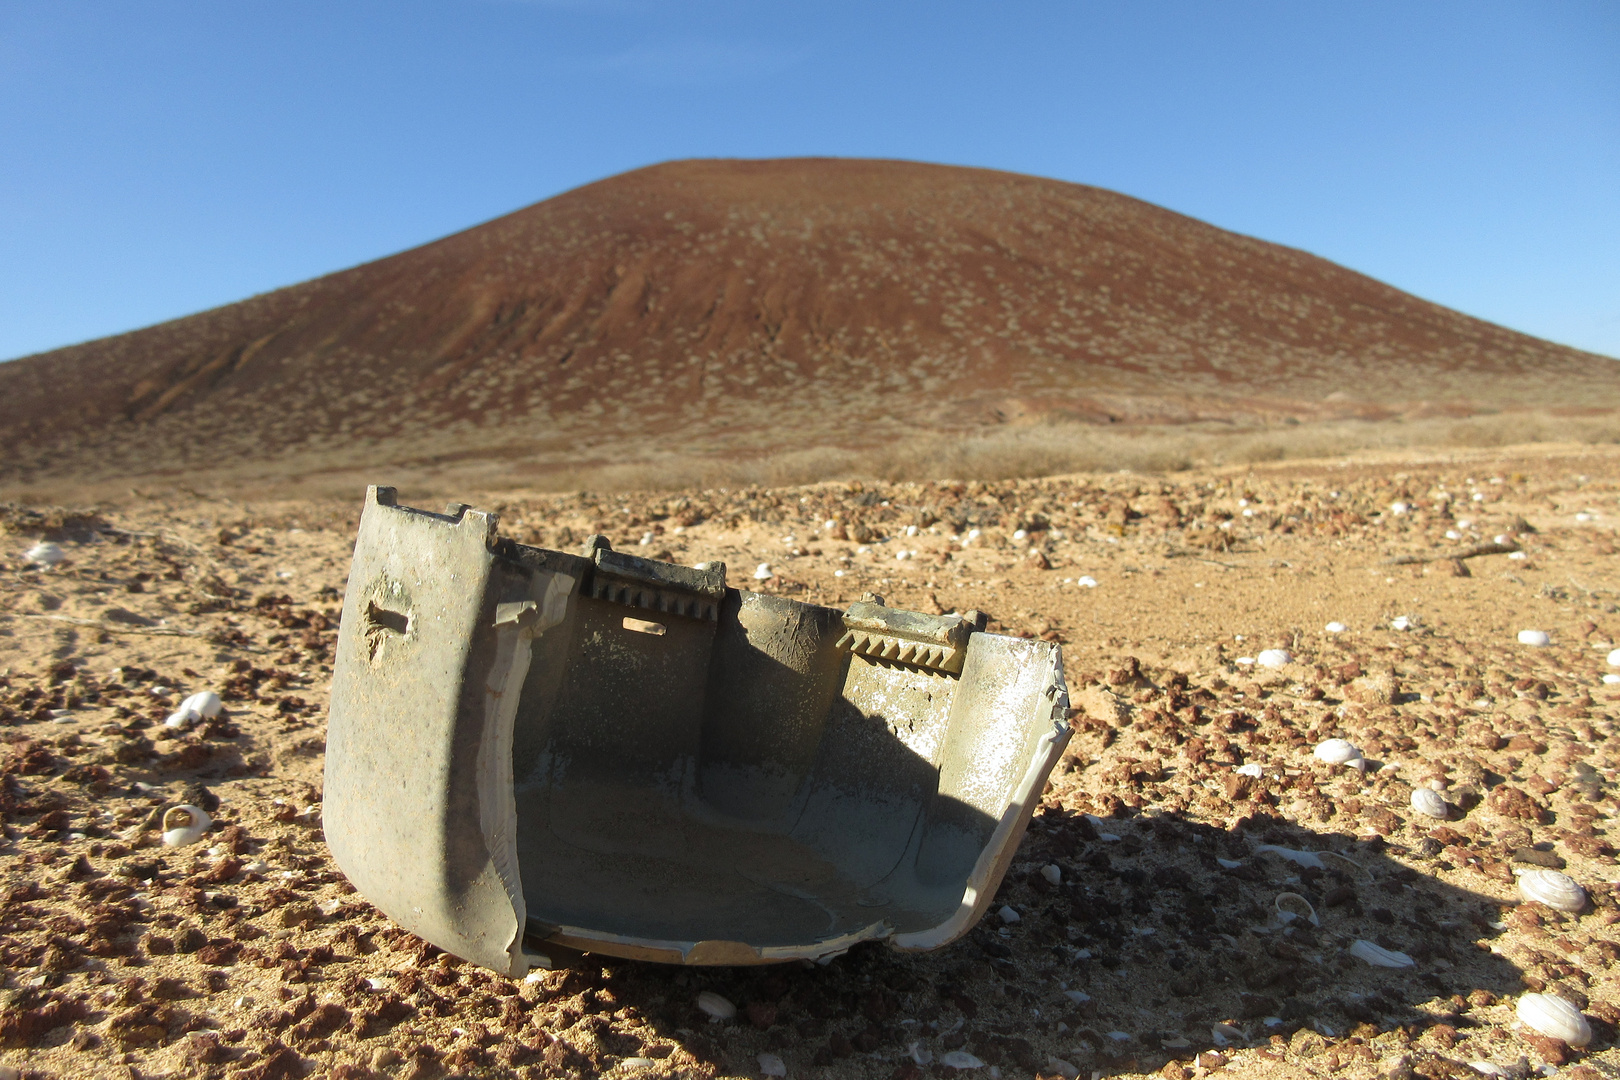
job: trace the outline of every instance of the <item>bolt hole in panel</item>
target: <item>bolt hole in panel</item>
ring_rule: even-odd
[[[1068,736],[1066,690],[1057,645],[974,631],[980,623],[899,611],[865,600],[844,611],[725,587],[724,565],[676,566],[614,552],[605,538],[592,536],[579,556],[499,540],[493,517],[457,504],[444,516],[397,506],[389,489],[372,489],[362,518],[336,661],[327,754],[326,832],[336,860],[358,889],[392,918],[450,952],[511,974],[521,973],[545,944],[678,964],[742,964],[831,956],[862,940],[883,939],[902,949],[938,948],[965,933],[986,910]]]

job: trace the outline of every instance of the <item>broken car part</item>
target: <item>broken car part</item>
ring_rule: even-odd
[[[495,516],[457,505],[444,515],[398,506],[391,488],[370,488],[361,520],[337,646],[327,744],[323,825],[334,858],[358,891],[399,924],[452,954],[519,977],[551,944],[670,964],[748,964],[831,957],[864,940],[884,939],[900,950],[934,949],[965,934],[987,909],[1070,733],[1060,651],[1056,644],[983,632],[983,620],[895,611],[873,597],[840,610],[726,587],[723,564],[686,567],[622,554],[594,535],[577,556],[498,539]]]

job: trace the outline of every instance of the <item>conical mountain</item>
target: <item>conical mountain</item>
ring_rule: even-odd
[[[1616,361],[1535,339],[1443,308],[1301,251],[1245,237],[1107,190],[1003,172],[889,160],[683,160],[616,175],[401,254],[182,319],[0,365],[0,478],[142,475],[233,467],[361,468],[458,459],[590,462],[678,452],[747,455],[809,445],[870,446],[918,431],[957,432],[1046,418],[1099,421],[1398,412],[1425,401],[1460,408],[1620,404]]]

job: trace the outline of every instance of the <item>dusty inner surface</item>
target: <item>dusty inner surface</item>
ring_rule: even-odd
[[[918,667],[873,662],[838,648],[841,614],[749,593],[723,604],[719,621],[661,615],[656,635],[626,626],[626,607],[594,599],[576,599],[572,619],[537,640],[515,734],[519,859],[530,923],[537,935],[572,927],[675,947],[705,940],[734,941],[768,949],[931,928],[952,915],[996,819],[969,806],[959,813],[927,813],[939,799],[939,768],[958,678]],[[1011,711],[998,716],[957,715],[960,725],[1002,725],[1022,742],[1029,717]]]
[[[621,548],[731,565],[734,583],[839,608],[871,589],[898,607],[988,610],[1003,631],[1060,637],[1081,725],[985,922],[957,946],[913,957],[868,944],[827,965],[690,969],[590,958],[526,983],[493,977],[413,940],[352,893],[328,857],[319,826],[327,666],[360,503],[205,499],[157,492],[74,517],[38,505],[6,509],[0,547],[0,978],[0,1064],[51,1076],[602,1076],[644,1057],[651,1076],[760,1076],[760,1054],[781,1058],[791,1076],[872,1079],[930,1074],[958,1050],[1023,1080],[1071,1066],[1084,1076],[1183,1075],[1203,1066],[1260,1078],[1465,1075],[1474,1060],[1525,1073],[1555,1061],[1613,1071],[1620,931],[1615,891],[1620,694],[1601,679],[1620,640],[1620,451],[1548,447],[1141,476],[1112,473],[993,484],[876,484],[629,495],[460,494],[493,510],[517,539],[563,550],[600,531]],[[1534,987],[1581,1004],[1593,1043],[1577,1052],[1516,1025],[1514,1004]],[[1523,901],[1513,871],[1561,868],[1591,895],[1577,914]],[[151,821],[165,806],[206,797],[220,799],[204,842],[168,849]],[[226,698],[222,722],[171,732],[162,722],[186,694],[211,686]],[[1351,740],[1376,764],[1364,774],[1316,761],[1310,748],[1330,736]],[[1277,926],[1274,903],[1284,891],[1308,897],[1320,920]],[[1412,968],[1375,968],[1349,952],[1358,939],[1410,955]],[[1453,808],[1444,822],[1412,810],[1411,790],[1429,785]],[[50,572],[28,568],[22,554],[44,536],[67,556]],[[738,1019],[712,1025],[695,1001],[707,989],[737,1005]],[[1508,534],[1526,555],[1447,559]],[[1299,865],[1274,850],[1341,852],[1357,864]],[[1241,662],[1274,646],[1292,655],[1280,670]],[[1526,628],[1550,634],[1546,648],[1518,644]]]

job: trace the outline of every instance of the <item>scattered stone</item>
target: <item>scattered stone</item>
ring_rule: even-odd
[[[1531,847],[1518,847],[1513,854],[1513,861],[1551,869],[1563,869],[1566,865],[1565,860],[1554,851],[1544,851]]]

